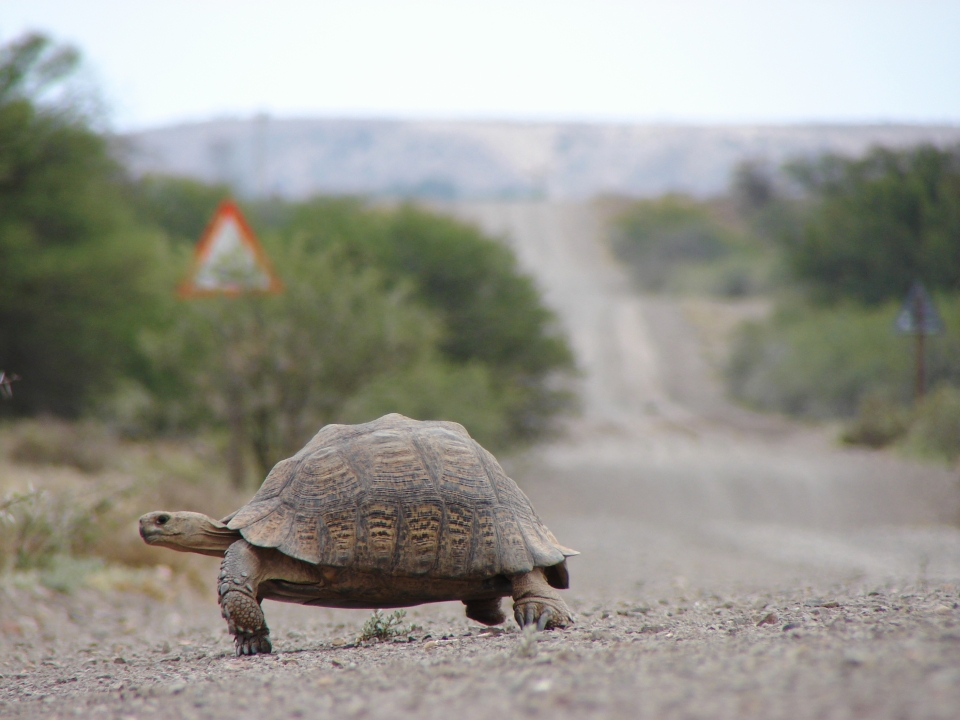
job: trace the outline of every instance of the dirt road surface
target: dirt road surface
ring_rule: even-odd
[[[236,659],[213,599],[183,592],[167,599],[86,589],[68,598],[40,588],[4,588],[5,602],[22,604],[21,622],[6,639],[0,673],[0,714],[6,717],[183,718],[600,718],[956,718],[960,716],[960,492],[956,470],[836,446],[833,431],[751,413],[726,401],[688,303],[634,295],[600,243],[600,222],[590,205],[538,203],[447,205],[446,210],[506,239],[538,282],[571,338],[581,369],[582,416],[569,424],[566,435],[506,464],[557,537],[583,554],[571,560],[572,589],[565,593],[579,620],[570,630],[523,636],[510,621],[501,631],[487,631],[465,619],[457,603],[411,609],[406,620],[418,626],[387,643],[354,643],[368,613],[265,604],[276,653]]]

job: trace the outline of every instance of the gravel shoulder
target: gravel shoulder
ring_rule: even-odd
[[[491,203],[445,207],[511,242],[569,332],[582,369],[583,413],[562,437],[506,463],[560,541],[583,553],[569,561],[573,587],[565,594],[578,619],[572,629],[524,637],[511,621],[493,632],[467,620],[459,603],[409,608],[407,632],[388,642],[355,643],[368,613],[264,603],[276,653],[237,659],[213,597],[216,562],[200,567],[210,590],[172,584],[161,566],[154,577],[112,577],[67,597],[23,578],[3,586],[0,613],[0,712],[4,717],[201,718],[441,718],[538,717],[561,718],[955,718],[960,716],[960,497],[956,470],[836,446],[829,431],[736,409],[723,397],[680,302],[634,296],[598,241],[599,223],[590,205]]]
[[[578,602],[579,620],[572,630],[525,636],[513,628],[490,632],[466,624],[454,606],[435,606],[408,617],[422,626],[392,642],[354,645],[347,630],[356,630],[361,619],[324,611],[273,613],[277,652],[270,656],[236,659],[209,600],[196,607],[186,600],[161,605],[129,597],[105,601],[103,597],[37,598],[61,624],[47,620],[42,639],[15,644],[6,652],[0,689],[4,717],[204,718],[345,717],[446,718],[453,710],[459,717],[583,717],[950,718],[960,706],[960,615],[954,585],[878,587],[849,583],[826,588],[723,594],[678,589],[654,601]],[[87,615],[87,624],[77,623],[77,612]]]

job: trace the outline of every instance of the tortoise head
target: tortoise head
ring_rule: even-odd
[[[143,515],[139,521],[140,535],[147,544],[164,547],[183,552],[191,552],[222,557],[231,544],[242,537],[238,531],[229,529],[225,524],[200,513],[182,511],[178,512],[158,511]]]

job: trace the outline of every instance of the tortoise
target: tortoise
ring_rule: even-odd
[[[338,608],[395,608],[442,601],[462,600],[467,617],[485,625],[502,624],[501,597],[513,596],[516,623],[540,630],[567,626],[573,616],[556,590],[570,587],[566,558],[579,553],[560,545],[535,512],[529,500],[491,454],[474,441],[460,424],[442,421],[416,421],[395,413],[361,425],[326,425],[298,453],[274,466],[251,502],[219,521],[199,513],[158,511],[140,517],[140,533],[146,544],[222,557],[218,583],[219,604],[240,656],[271,652],[269,633],[260,604],[263,599]]]

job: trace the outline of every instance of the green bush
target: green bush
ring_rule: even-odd
[[[905,442],[908,447],[922,454],[941,458],[954,463],[960,456],[960,388],[950,385],[942,385],[933,392],[925,396],[915,409],[911,426]]]
[[[893,322],[900,306],[896,302],[872,308],[846,302],[831,308],[802,305],[782,308],[770,321],[745,325],[736,337],[727,370],[728,383],[733,395],[758,408],[817,418],[852,417],[866,397],[878,393],[898,405],[908,406],[913,396],[915,379],[914,339],[894,333]],[[960,296],[939,296],[937,301],[946,326],[946,333],[927,340],[927,376],[931,386],[943,381],[960,385]]]
[[[38,100],[51,86],[64,79],[77,60],[70,48],[54,48],[45,37],[32,35],[0,48],[0,369],[20,375],[12,402],[0,403],[0,413],[78,415],[95,396],[110,389],[116,379],[136,365],[136,331],[150,321],[159,284],[156,270],[164,265],[162,242],[157,233],[136,224],[122,196],[119,167],[109,157],[106,139],[92,130],[88,119],[74,106],[44,104]]]
[[[657,199],[635,201],[617,215],[613,223],[611,238],[614,253],[627,267],[640,288],[649,291],[695,291],[734,297],[753,293],[764,287],[769,268],[760,242],[736,222],[716,203],[703,202],[681,195],[667,195]]]
[[[374,379],[349,400],[341,417],[347,422],[367,422],[390,412],[397,412],[414,418],[426,420],[452,420],[464,425],[475,439],[489,449],[494,450],[510,446],[508,414],[510,398],[502,396],[492,378],[488,367],[479,363],[457,365],[434,358],[426,357],[419,362],[396,373],[385,374]]]
[[[230,187],[223,185],[209,185],[187,178],[148,175],[125,186],[125,194],[134,212],[143,224],[162,228],[174,243],[192,248],[200,237],[219,203],[231,196]]]
[[[375,267],[388,290],[408,288],[411,299],[435,313],[441,328],[436,347],[439,358],[451,366],[484,366],[494,398],[483,404],[503,408],[503,437],[511,443],[530,441],[549,431],[553,416],[570,407],[571,397],[556,380],[573,373],[573,356],[552,315],[543,305],[532,279],[520,272],[514,255],[504,244],[487,237],[472,226],[407,205],[394,210],[372,210],[356,200],[318,199],[293,206],[288,219],[277,227],[278,236],[286,242],[299,241],[311,252],[334,248],[360,267]],[[422,383],[424,374],[403,375]],[[435,375],[442,383],[445,373]]]
[[[520,272],[511,250],[471,226],[410,206],[378,210],[358,200],[262,201],[244,207],[287,288],[280,296],[175,300],[174,287],[187,269],[191,250],[227,188],[180,178],[127,178],[108,153],[108,141],[76,107],[42,102],[44,93],[76,64],[76,52],[53,48],[45,37],[29,36],[0,49],[0,369],[20,376],[12,402],[0,403],[0,413],[65,417],[97,413],[128,437],[205,429],[232,437],[228,453],[237,479],[244,461],[253,459],[261,476],[275,461],[295,451],[324,423],[390,411],[461,421],[482,440],[500,447],[541,437],[571,400],[557,379],[573,371],[572,353],[529,278]],[[58,447],[49,434],[20,442],[20,461],[87,464],[76,448]]]
[[[175,378],[167,384],[176,390],[157,405],[158,425],[188,418],[196,423],[231,428],[236,439],[245,438],[246,449],[233,448],[235,463],[239,453],[251,452],[261,478],[275,462],[294,453],[323,425],[340,419],[347,402],[374,378],[406,368],[435,346],[440,330],[437,318],[427,309],[411,301],[402,286],[387,291],[377,270],[357,269],[332,250],[309,253],[302,242],[287,244],[276,241],[267,243],[268,250],[287,287],[276,297],[208,298],[182,303],[178,318],[169,330],[144,335],[144,352],[153,359],[159,373]]]
[[[862,398],[857,416],[846,427],[841,435],[841,440],[847,444],[880,448],[888,446],[903,438],[910,426],[910,415],[908,410],[881,394],[870,392]]]
[[[798,231],[785,236],[786,261],[795,278],[813,290],[818,298],[834,301],[850,298],[872,304],[902,298],[916,279],[924,281],[929,289],[954,292],[960,289],[960,168],[960,146],[947,149],[926,145],[900,150],[877,148],[857,160],[827,155],[815,161],[793,163],[790,172],[808,188],[812,202]]]

